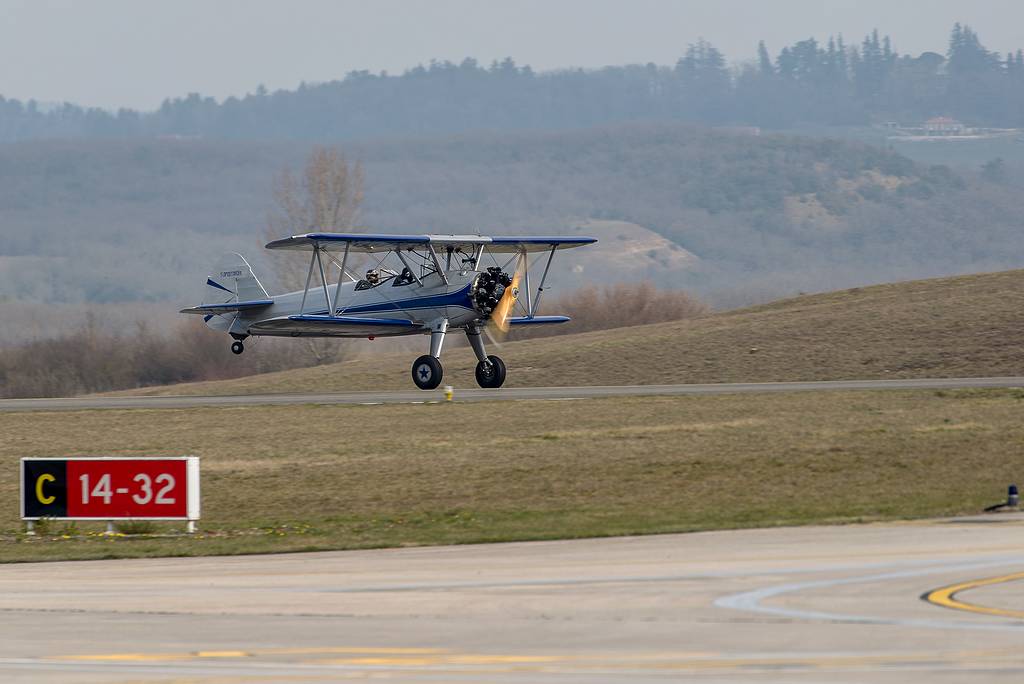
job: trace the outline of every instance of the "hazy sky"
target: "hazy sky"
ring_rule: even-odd
[[[219,98],[251,92],[261,82],[271,90],[339,78],[352,69],[397,72],[432,59],[459,61],[469,55],[485,63],[509,56],[538,70],[631,63],[673,64],[688,44],[704,36],[734,61],[753,57],[758,39],[766,39],[773,54],[783,45],[812,36],[821,39],[841,31],[849,41],[858,41],[875,26],[891,34],[900,52],[944,51],[949,30],[956,20],[974,26],[988,48],[1004,52],[1024,46],[1024,0],[501,0],[161,0],[0,0],[0,95],[49,102],[65,100],[87,105],[153,109],[166,97],[198,92]]]

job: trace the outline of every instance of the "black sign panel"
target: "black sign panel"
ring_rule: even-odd
[[[23,460],[23,518],[52,517],[58,518],[67,516],[67,502],[66,461],[56,460]]]

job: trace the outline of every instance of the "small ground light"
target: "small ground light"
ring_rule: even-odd
[[[1008,489],[1008,493],[1007,504],[1009,506],[1014,506],[1014,507],[1019,505],[1019,494],[1017,485],[1011,484]]]
[[[453,401],[453,397],[454,391],[452,385],[446,385],[444,388],[444,392],[445,400],[449,402]]]

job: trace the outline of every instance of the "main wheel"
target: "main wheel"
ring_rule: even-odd
[[[478,384],[483,388],[498,388],[502,386],[506,377],[506,366],[500,357],[492,355],[487,357],[487,361],[482,361],[477,364],[475,373]]]
[[[231,350],[234,354],[238,355],[242,354],[244,350],[244,344],[240,341],[234,341],[231,346]]]
[[[439,386],[443,377],[443,369],[438,359],[429,355],[425,355],[416,359],[412,367],[412,378],[417,387],[423,390],[432,390]]]

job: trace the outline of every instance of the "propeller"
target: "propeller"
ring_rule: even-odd
[[[505,289],[498,303],[491,314],[488,328],[495,328],[488,331],[492,342],[497,338],[503,339],[508,332],[510,327],[509,320],[519,295],[519,284],[525,260],[524,254],[520,254],[511,283]]]

